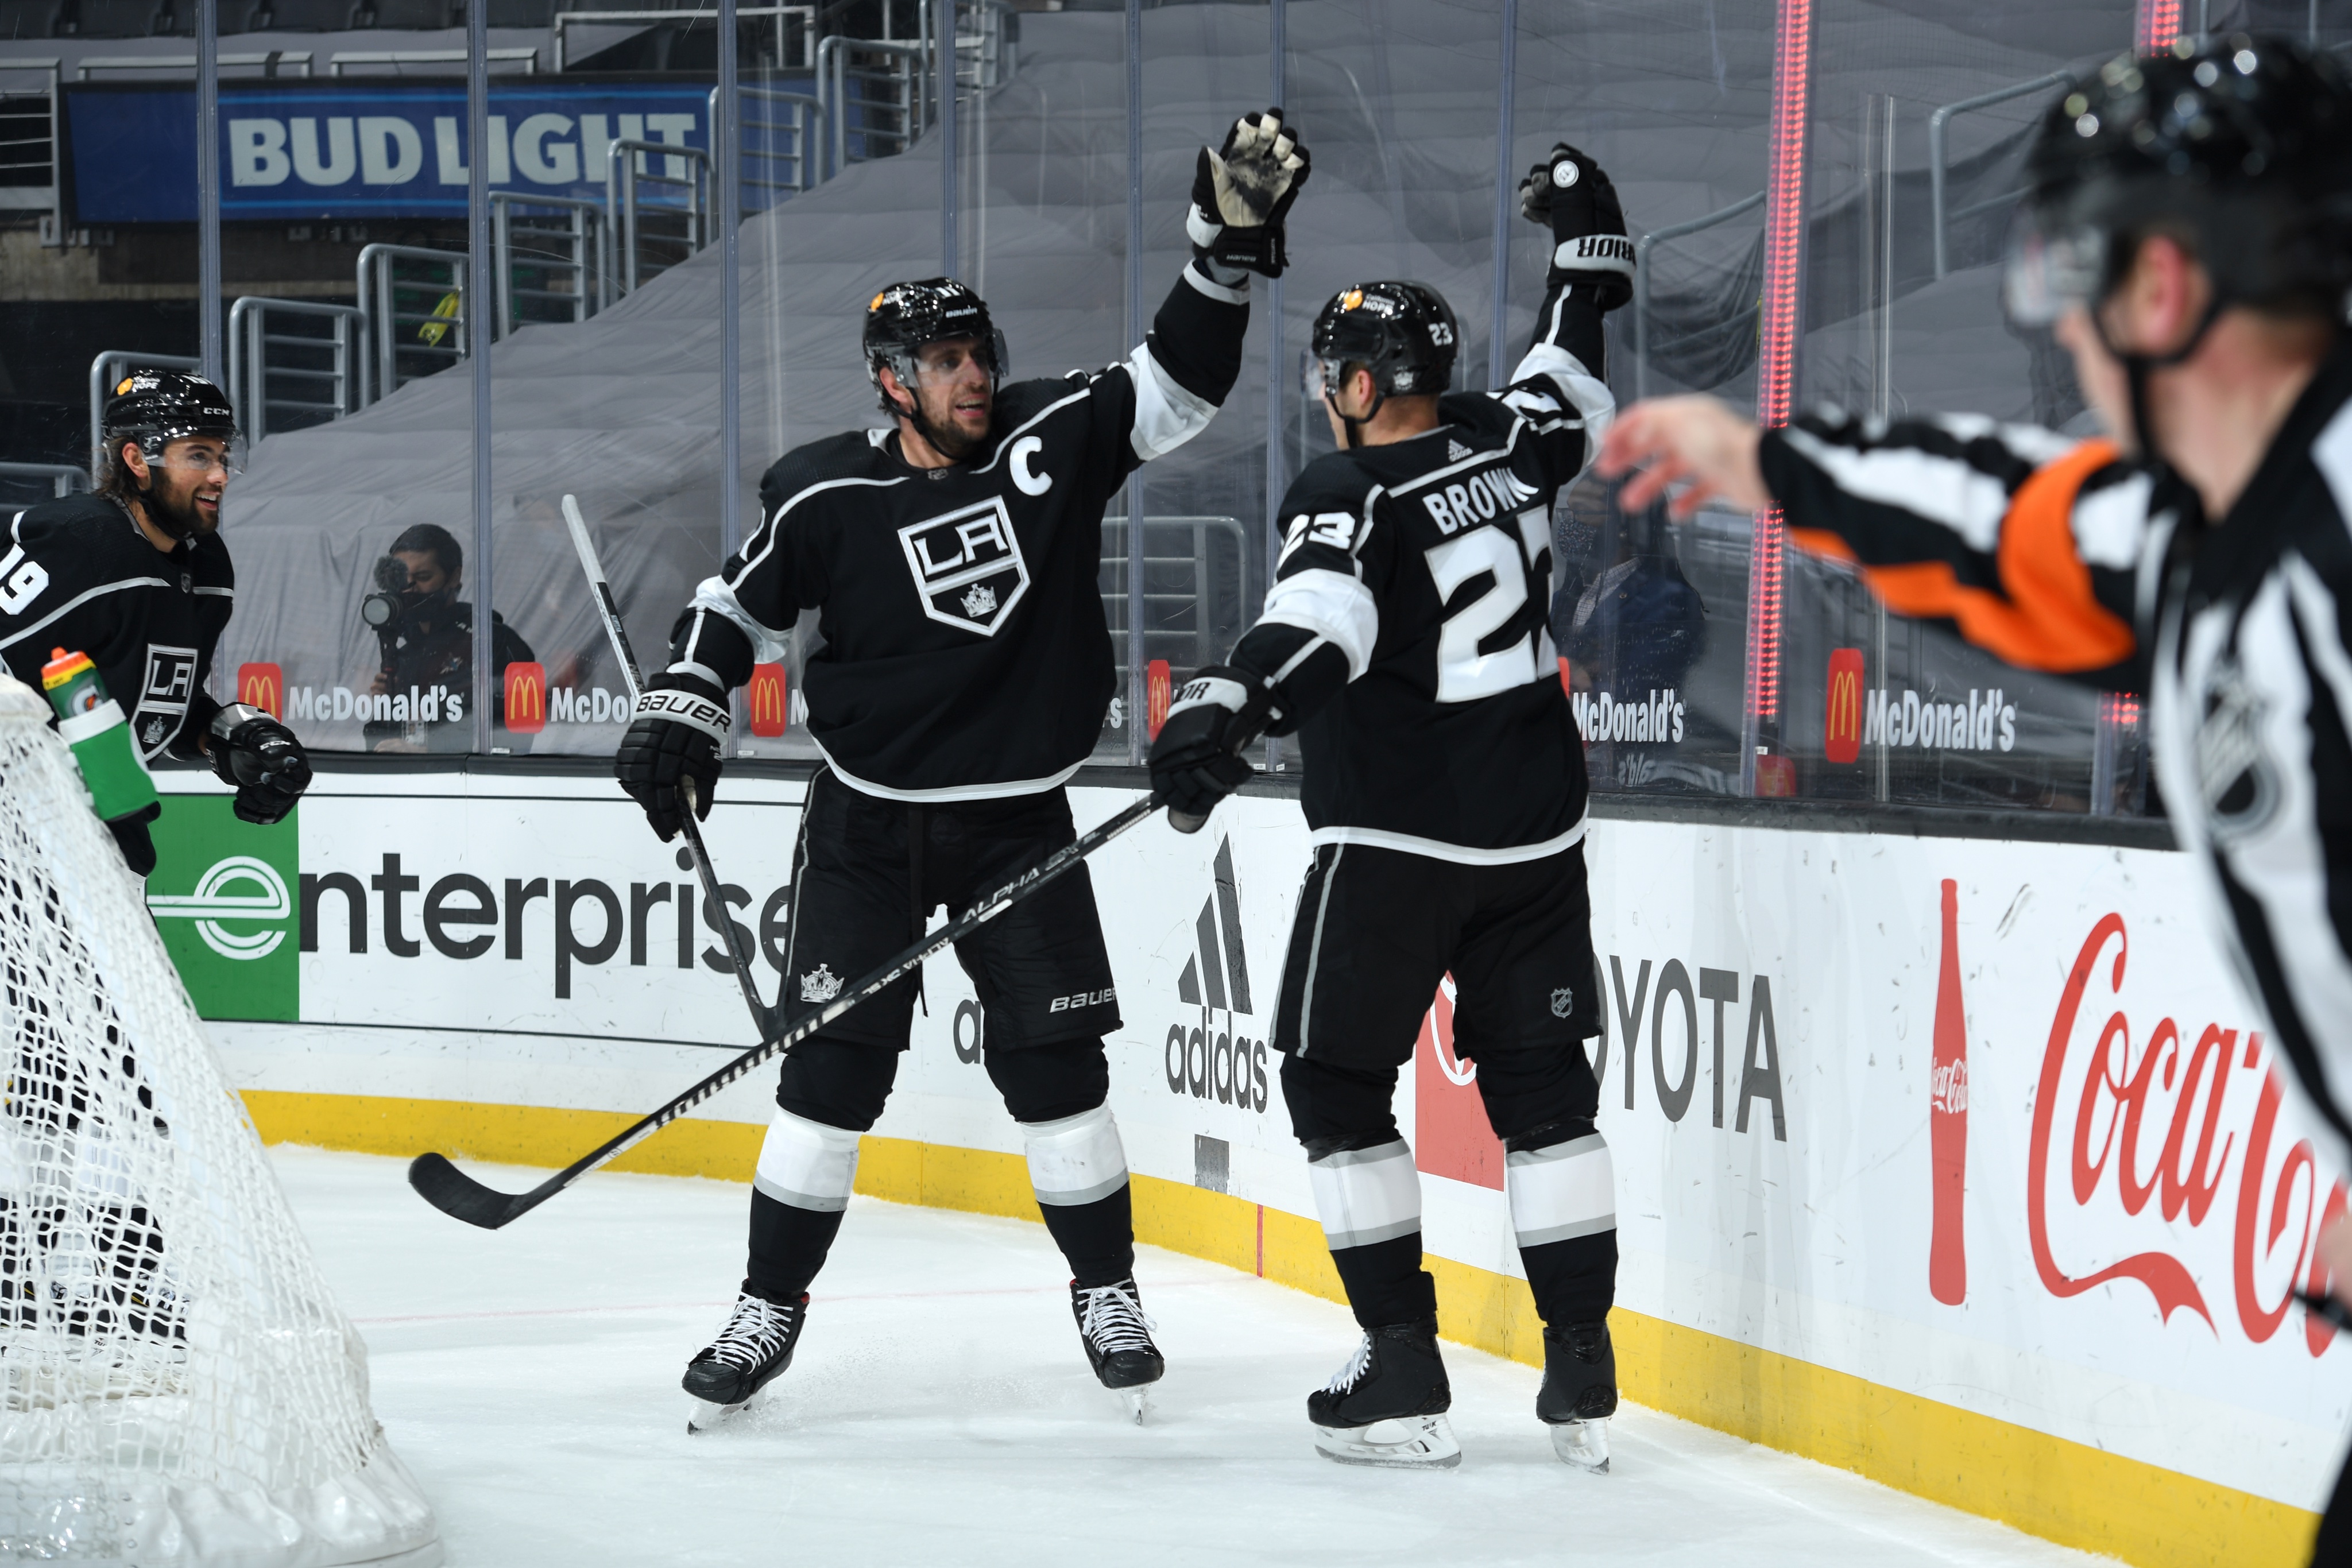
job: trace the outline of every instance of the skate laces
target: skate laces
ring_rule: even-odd
[[[740,1295],[728,1322],[701,1358],[747,1369],[756,1369],[779,1349],[790,1334],[793,1309],[747,1294]]]
[[[1327,1384],[1325,1392],[1337,1396],[1349,1393],[1368,1370],[1371,1360],[1373,1343],[1370,1333],[1365,1333],[1349,1359]]]
[[[1157,1324],[1142,1312],[1130,1284],[1079,1289],[1086,1303],[1080,1324],[1081,1333],[1105,1355],[1122,1350],[1150,1351],[1154,1348],[1148,1333]]]

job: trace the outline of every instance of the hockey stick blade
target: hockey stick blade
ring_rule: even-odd
[[[455,1218],[488,1229],[502,1228],[714,1096],[778,1054],[811,1036],[911,973],[919,964],[968,936],[1013,904],[1054,881],[1161,808],[1164,802],[1155,795],[1135,801],[866,976],[835,998],[780,1031],[764,1030],[761,1042],[534,1188],[520,1194],[503,1194],[467,1177],[439,1154],[420,1155],[410,1167],[410,1183],[430,1204]]]
[[[534,1205],[518,1202],[517,1198],[482,1185],[463,1174],[444,1155],[427,1152],[415,1157],[408,1170],[408,1182],[431,1206],[454,1218],[484,1229],[498,1229]]]

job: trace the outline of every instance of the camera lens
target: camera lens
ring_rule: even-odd
[[[401,607],[398,599],[393,593],[376,592],[363,597],[361,608],[361,616],[365,625],[379,631],[390,625],[398,618]]]

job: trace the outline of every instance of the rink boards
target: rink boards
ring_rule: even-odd
[[[2323,1217],[2346,1200],[2337,1155],[2283,1082],[2255,1016],[2202,935],[2185,857],[2140,850],[1596,820],[1590,841],[1600,975],[1559,980],[1602,988],[1601,1126],[1614,1154],[1622,1260],[1616,1330],[1628,1397],[2137,1563],[2298,1562],[2339,1455],[2352,1373],[2288,1298]],[[601,779],[323,775],[289,831],[246,829],[209,793],[172,801],[150,902],[266,1137],[337,1146],[561,1165],[752,1040],[693,877]],[[1294,800],[1242,798],[1189,839],[1150,822],[1092,862],[1127,1021],[1110,1053],[1143,1238],[1336,1295],[1266,1037],[1307,840]],[[1448,1336],[1538,1362],[1539,1333],[1519,1283],[1501,1171],[1440,992],[1398,1103],[1423,1176],[1426,1231]],[[980,1010],[958,966],[938,960],[892,1104],[861,1155],[860,1190],[934,1205],[1034,1215],[1017,1139],[980,1065]],[[772,989],[781,976],[799,782],[730,779],[708,832],[729,903]],[[748,1179],[773,1084],[764,1070],[633,1155],[633,1167]],[[1132,797],[1084,788],[1072,795],[1082,828]]]

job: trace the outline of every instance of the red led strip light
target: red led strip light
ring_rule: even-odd
[[[1770,133],[1759,366],[1758,417],[1767,428],[1787,424],[1792,412],[1803,274],[1811,17],[1811,0],[1781,0],[1776,26],[1774,104]],[[1777,508],[1758,515],[1751,546],[1748,690],[1749,708],[1762,720],[1778,717],[1784,523]]]
[[[2135,48],[2139,54],[2148,54],[2169,47],[2180,32],[2180,0],[2140,0],[2137,16]]]

